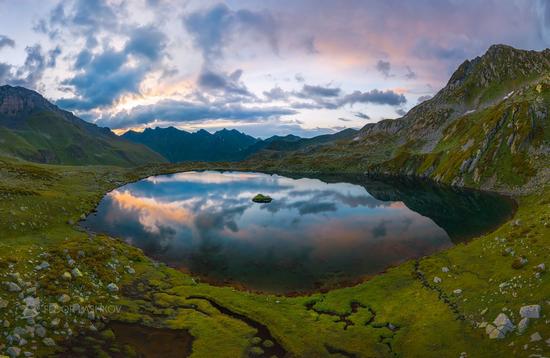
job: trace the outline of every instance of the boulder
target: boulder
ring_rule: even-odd
[[[492,324],[505,335],[507,333],[514,330],[516,328],[506,314],[502,313],[500,313],[495,319]]]
[[[17,357],[21,354],[21,349],[17,347],[12,347],[14,346],[7,348],[6,352],[8,355],[8,356],[12,358]]]
[[[21,291],[21,288],[16,283],[12,282],[6,282],[5,284],[9,292],[17,292]]]
[[[530,337],[531,342],[538,342],[538,341],[542,340],[542,338],[539,332],[534,332],[536,333],[533,333]]]
[[[83,275],[81,271],[77,268],[74,268],[71,272],[74,277],[79,278],[77,277],[82,277]]]
[[[538,319],[540,316],[540,312],[541,308],[540,305],[529,305],[521,307],[519,313],[522,318],[533,318]]]
[[[113,283],[109,283],[111,284],[107,285],[107,290],[110,292],[118,292],[119,290],[119,289],[117,285]]]
[[[526,318],[522,318],[518,324],[517,329],[518,327],[518,332],[519,334],[523,334],[526,330],[528,326],[529,322],[529,318],[525,317]]]

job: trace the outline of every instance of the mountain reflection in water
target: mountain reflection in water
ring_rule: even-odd
[[[98,207],[97,213],[89,216],[83,225],[92,230],[120,237],[143,250],[150,257],[217,283],[229,282],[239,284],[251,289],[280,293],[309,290],[349,281],[380,272],[392,265],[441,250],[496,227],[509,216],[513,208],[507,199],[491,194],[461,190],[415,181],[376,181],[359,177],[324,177],[320,179],[301,178],[293,179],[284,176],[242,172],[211,172],[189,172],[148,178],[119,188],[106,195]],[[260,204],[250,201],[258,192],[274,198],[270,204]]]

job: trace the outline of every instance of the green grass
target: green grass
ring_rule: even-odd
[[[122,184],[151,174],[196,169],[228,168],[228,165],[202,164],[154,166],[131,170],[112,167],[78,167],[35,165],[6,159],[1,161],[0,178],[0,233],[0,271],[4,274],[17,271],[28,281],[39,283],[38,294],[45,302],[53,302],[63,293],[83,299],[82,305],[119,305],[121,312],[105,313],[106,318],[152,326],[188,330],[195,337],[192,357],[232,357],[245,355],[254,347],[250,340],[257,334],[255,329],[241,320],[224,314],[205,301],[187,297],[198,296],[209,298],[233,312],[244,315],[268,327],[274,339],[295,356],[302,357],[334,356],[328,352],[345,352],[361,357],[455,357],[465,350],[469,357],[526,356],[548,348],[544,342],[529,343],[529,335],[538,331],[545,339],[550,338],[548,294],[550,290],[550,274],[544,273],[537,279],[532,266],[546,261],[547,267],[550,232],[550,192],[547,186],[534,195],[519,198],[519,207],[515,219],[521,220],[519,227],[507,223],[493,233],[423,259],[406,263],[359,285],[300,297],[283,297],[242,292],[229,287],[216,287],[201,283],[188,275],[148,260],[140,251],[112,238],[82,232],[69,224],[93,209],[104,193]],[[542,304],[543,318],[533,321],[525,335],[509,334],[504,341],[490,341],[482,329],[475,326],[482,321],[492,321],[504,307],[517,324],[519,307],[525,304]],[[90,321],[70,313],[61,317],[61,324],[67,323],[73,331],[89,336],[89,340],[76,339],[67,343],[76,350],[92,347],[97,355],[119,348],[116,341],[88,331]],[[8,309],[0,310],[0,319],[19,325],[18,295],[1,289],[0,297],[9,302]],[[84,276],[67,282],[59,278],[67,269],[67,255],[73,256]],[[502,255],[505,247],[512,247],[517,255],[525,255],[529,263],[519,270],[512,267],[514,257]],[[33,267],[43,260],[43,252],[52,267],[48,272],[36,273]],[[40,356],[64,349],[46,347],[39,343],[36,355]],[[499,283],[512,281],[517,285],[513,290],[500,291]],[[113,281],[122,289],[117,293],[110,293],[105,286]],[[48,334],[62,346],[66,334]],[[42,319],[49,323],[53,317],[44,312]],[[419,277],[420,270],[430,285],[426,286]],[[452,293],[457,287],[464,291],[459,297]],[[442,278],[441,284],[433,284],[434,275]],[[131,266],[136,272],[130,275],[125,266]],[[443,266],[451,268],[449,273],[440,272]],[[5,343],[5,336],[0,336],[0,345]],[[360,304],[355,312],[351,311],[354,304]],[[95,323],[101,332],[103,325]]]

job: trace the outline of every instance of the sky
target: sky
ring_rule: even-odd
[[[465,60],[482,55],[491,44],[502,43],[523,49],[540,50],[550,45],[550,0],[293,0],[235,0],[223,2],[204,0],[0,0],[0,84],[18,85],[36,90],[60,107],[71,111],[86,120],[112,129],[119,134],[127,130],[171,126],[190,131],[205,129],[212,132],[223,128],[236,129],[258,137],[292,134],[308,137],[362,126],[382,119],[398,117],[442,88],[456,67]]]

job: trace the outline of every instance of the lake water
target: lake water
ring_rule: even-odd
[[[375,180],[354,176],[347,177],[329,176],[318,179],[296,178],[249,172],[223,172],[205,171],[151,177],[116,189],[105,196],[94,213],[83,222],[83,226],[93,231],[117,236],[142,249],[149,256],[176,268],[189,272],[206,281],[218,284],[233,284],[254,290],[278,293],[307,291],[351,283],[405,261],[439,251],[497,227],[511,215],[514,206],[508,199],[492,194],[433,185],[419,181]],[[250,200],[259,192],[273,197],[272,203],[256,204]]]

